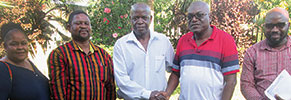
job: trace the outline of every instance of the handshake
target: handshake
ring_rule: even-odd
[[[152,91],[150,96],[149,100],[169,100],[170,96],[170,94],[164,91]]]

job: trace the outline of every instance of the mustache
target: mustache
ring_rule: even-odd
[[[24,53],[28,52],[28,50],[23,48],[18,48],[16,53]]]
[[[200,23],[190,23],[189,26],[200,25]]]
[[[79,32],[80,33],[83,31],[85,31],[89,33],[89,30],[87,29],[80,29]]]
[[[271,32],[271,35],[275,35],[276,34],[280,35],[280,32]]]

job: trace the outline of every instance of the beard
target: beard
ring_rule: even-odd
[[[90,36],[90,32],[87,30],[81,30],[76,34],[74,35],[73,33],[72,36],[73,40],[83,42],[89,40]],[[84,32],[84,31],[86,31],[85,35]]]
[[[269,33],[269,35],[266,35],[266,38],[268,42],[269,45],[270,43],[270,46],[275,47],[280,46],[281,43],[284,42],[284,41],[288,35],[287,36],[287,32],[285,33]],[[281,36],[278,38],[273,38],[273,34],[274,36],[275,34],[279,34]]]

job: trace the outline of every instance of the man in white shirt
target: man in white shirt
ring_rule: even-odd
[[[119,98],[123,98],[126,100],[134,100],[149,99],[151,100],[156,99],[155,95],[160,91],[164,91],[167,84],[167,80],[165,74],[166,69],[171,69],[172,62],[174,53],[173,48],[168,38],[164,35],[150,30],[149,26],[152,19],[150,7],[146,4],[142,3],[137,3],[132,6],[131,11],[131,21],[133,28],[132,32],[124,36],[117,41],[114,46],[113,60],[114,66],[114,73],[116,80],[117,86],[120,88],[117,92]]]

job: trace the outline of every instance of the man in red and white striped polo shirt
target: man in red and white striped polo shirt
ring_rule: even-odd
[[[230,100],[232,96],[236,82],[236,73],[239,72],[238,53],[236,47],[235,42],[231,35],[221,30],[210,24],[211,19],[209,18],[210,12],[209,5],[203,1],[192,2],[187,11],[188,13],[188,26],[190,31],[181,37],[178,42],[175,57],[173,63],[172,73],[169,79],[168,85],[165,92],[161,93],[168,99],[179,83],[180,83],[180,93],[179,100]]]

